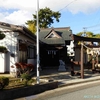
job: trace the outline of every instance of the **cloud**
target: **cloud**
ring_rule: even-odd
[[[32,15],[27,11],[21,10],[17,10],[19,11],[15,11],[7,16],[5,16],[5,19],[6,21],[11,23],[14,24],[14,23],[18,25],[18,24],[22,25],[25,24],[26,21],[32,19]]]
[[[40,0],[40,7],[42,8],[46,6],[46,5],[52,9],[58,11],[69,11],[75,14],[80,13],[78,12],[86,13],[90,13],[95,11],[99,9],[100,9],[100,0],[59,0],[61,1],[55,0]]]
[[[93,13],[94,12],[98,10],[99,8],[100,10],[100,0],[75,0],[77,1],[72,3],[74,4],[69,5],[67,8],[68,10],[75,14],[79,13],[80,12],[87,14]]]
[[[35,5],[36,7],[36,0],[34,0],[35,1],[34,3],[33,1],[33,0],[4,0],[0,0],[0,7],[7,9],[16,9],[27,10],[32,11],[32,9],[35,10]]]
[[[32,14],[36,12],[36,8],[37,4],[36,5],[37,0],[0,0],[0,21],[3,21],[14,24],[20,24],[18,25],[25,24],[26,21],[32,19]],[[60,1],[56,0],[39,0],[39,7],[42,8],[48,7],[54,11],[58,11],[62,12],[69,11],[74,14],[76,14],[80,12],[87,14],[95,12],[96,10],[100,9],[100,0],[58,0]]]

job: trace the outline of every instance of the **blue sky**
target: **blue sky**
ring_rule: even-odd
[[[99,18],[100,14],[100,11],[97,11],[89,14],[85,14],[81,12],[80,12],[77,14],[72,14],[71,12],[61,13],[62,14],[60,20],[60,22],[58,23],[56,22],[51,26],[55,27],[53,26],[59,27],[63,27],[70,26],[73,31],[74,34],[76,34],[76,33],[84,31],[84,29],[85,27],[86,29],[85,30],[88,31],[90,31],[94,33],[95,34],[100,33],[100,16]]]
[[[53,27],[69,27],[72,29],[73,33],[74,34],[84,31],[83,29],[85,26],[86,30],[86,31],[90,31],[94,33],[95,34],[100,33],[100,0],[59,0],[61,1],[55,0],[39,0],[39,8],[43,8],[48,7],[52,10],[55,11],[60,11],[61,15],[60,21],[58,24],[55,20],[55,23],[50,26]],[[35,13],[36,13],[37,0],[0,0],[0,21],[3,22],[9,23],[17,25],[25,25],[25,23],[28,19],[29,20],[33,19],[32,14]]]

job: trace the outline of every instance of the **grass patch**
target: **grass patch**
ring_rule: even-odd
[[[22,80],[22,78],[9,78],[9,84],[3,89],[11,89],[16,88],[25,87],[27,85],[28,86],[35,84],[36,84],[36,80],[34,79],[30,79],[29,82],[28,80],[26,85],[26,81],[27,80]]]

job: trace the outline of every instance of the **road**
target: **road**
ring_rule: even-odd
[[[16,100],[100,100],[100,81],[92,81],[94,82],[89,82],[78,84],[74,85],[76,84],[69,86],[67,86],[52,90],[48,91],[46,91],[42,93],[35,95],[30,96],[18,99],[13,99]]]
[[[94,87],[93,87],[81,90],[69,93],[60,95],[55,97],[52,97],[44,100],[100,100],[100,86],[96,86]]]
[[[35,98],[31,100],[100,100],[100,81],[93,81],[95,82],[90,82],[79,84],[75,84],[77,85],[63,87],[58,89],[46,92],[42,93],[44,94],[36,95],[36,97],[33,97]],[[27,98],[26,100],[28,100]]]

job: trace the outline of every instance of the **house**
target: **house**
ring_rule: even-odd
[[[59,64],[59,60],[61,59],[66,63],[70,62],[69,61],[67,52],[67,45],[70,45],[70,41],[72,40],[71,36],[72,32],[70,28],[71,27],[64,27],[60,28],[54,28],[40,29],[39,35],[40,43],[41,41],[40,48],[40,62],[41,68],[50,68],[50,67],[54,68],[58,68]]]
[[[36,36],[29,31],[26,27],[22,26],[14,25],[2,22],[0,22],[0,32],[4,34],[5,34],[5,38],[0,40],[0,46],[3,46],[7,48],[7,49],[4,53],[3,51],[2,53],[0,49],[0,74],[1,73],[9,72],[9,74],[12,70],[11,66],[15,64],[17,62],[26,63],[35,64],[36,62]]]

